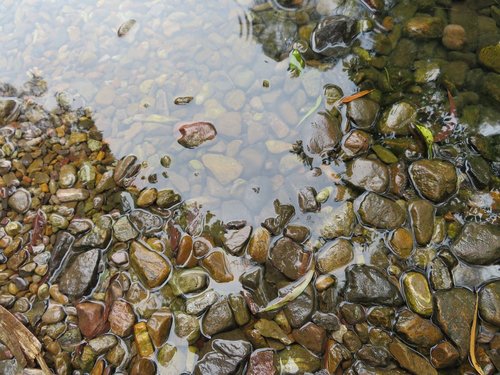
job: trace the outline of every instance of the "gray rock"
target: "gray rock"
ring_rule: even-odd
[[[496,326],[500,326],[500,280],[497,280],[484,286],[481,290],[479,297],[479,310],[482,318],[486,321]]]
[[[128,219],[127,216],[123,216],[116,221],[113,226],[114,235],[117,241],[126,242],[130,240],[134,239],[138,236],[138,232],[132,225]]]
[[[286,316],[288,321],[293,328],[298,328],[305,324],[309,320],[310,320],[314,310],[315,310],[315,300],[314,289],[310,283],[304,291],[294,300],[286,305],[283,310]]]
[[[434,229],[434,217],[435,209],[432,204],[425,200],[414,200],[409,205],[409,212],[412,226],[416,241],[420,245],[427,245],[431,240]]]
[[[99,355],[103,354],[107,352],[113,347],[117,344],[118,340],[117,339],[114,335],[109,334],[105,334],[105,335],[100,336],[91,340],[89,340],[88,344],[97,355]]]
[[[346,181],[347,181],[356,187],[369,191],[380,193],[384,193],[387,189],[389,182],[389,171],[385,164],[377,160],[373,160],[365,158],[360,158],[348,163],[346,167]]]
[[[322,216],[326,216],[320,229],[321,236],[327,239],[331,239],[342,236],[350,236],[354,228],[355,220],[355,216],[352,202],[347,201],[334,209],[329,210],[330,207],[323,209],[321,213]]]
[[[318,270],[322,273],[329,273],[335,270],[345,266],[350,263],[354,256],[353,248],[350,242],[345,239],[341,238],[336,240],[331,244],[329,244],[324,248],[322,249],[316,254]]]
[[[129,219],[139,232],[149,235],[159,231],[161,229],[163,222],[161,217],[159,216],[143,210],[133,210],[129,215]]]
[[[97,267],[99,262],[100,254],[99,250],[93,249],[77,255],[62,273],[59,282],[59,290],[66,295],[73,298],[78,298],[87,294],[94,286],[97,280]]]
[[[247,225],[242,228],[238,229],[228,229],[224,235],[224,246],[231,254],[235,255],[241,253],[248,241],[252,232],[252,226]]]
[[[102,216],[99,220],[94,226],[91,231],[85,234],[74,242],[74,247],[81,249],[98,248],[102,249],[107,247],[111,239],[111,227],[112,223],[109,216]]]
[[[401,226],[405,222],[406,218],[405,211],[397,203],[392,200],[373,193],[368,193],[366,196],[359,198],[362,199],[358,212],[361,218],[364,223],[379,229],[395,229]]]
[[[19,213],[24,213],[28,211],[31,205],[31,197],[30,193],[26,190],[21,188],[17,190],[14,194],[9,197],[8,202],[9,207]]]
[[[433,160],[422,159],[415,162],[410,166],[409,170],[410,176],[416,188],[421,195],[430,200],[437,203],[443,202],[456,192],[457,184],[457,176],[455,166],[447,161],[433,159]]]
[[[219,374],[217,375],[230,375],[235,374],[239,366],[250,354],[252,350],[252,346],[249,342],[241,340],[231,340],[217,339],[212,342],[212,351],[207,352],[196,364],[194,371],[194,375]]]
[[[212,289],[210,289],[192,298],[188,298],[185,305],[187,313],[193,315],[197,315],[205,311],[209,307],[215,303],[220,297],[219,293],[218,293]]]
[[[202,325],[202,329],[204,334],[210,337],[211,336],[218,333],[230,330],[236,326],[232,311],[228,302],[227,299],[222,299],[212,305],[203,318]]]
[[[299,190],[298,195],[298,203],[300,208],[302,212],[316,212],[321,208],[320,204],[316,200],[317,191],[312,187],[306,187]]]
[[[339,120],[336,117],[332,118],[318,114],[314,119],[311,124],[312,133],[309,139],[308,148],[311,153],[322,155],[335,149],[339,143],[342,137]]]
[[[492,224],[483,224],[470,222],[466,224],[462,229],[461,233],[452,245],[451,249],[454,254],[468,263],[478,265],[485,265],[495,263],[500,259],[500,227]]]
[[[441,258],[437,257],[433,259],[430,265],[430,276],[429,274],[430,281],[434,290],[449,289],[453,287],[453,280],[450,272],[447,266]]]

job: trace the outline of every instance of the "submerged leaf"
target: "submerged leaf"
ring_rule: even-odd
[[[341,103],[345,104],[350,102],[354,100],[365,96],[369,94],[375,90],[373,89],[369,90],[364,90],[349,96],[345,97],[340,100]]]
[[[432,159],[433,155],[432,150],[432,146],[434,142],[434,137],[432,133],[428,128],[423,125],[417,123],[415,124],[417,131],[421,134],[425,141],[427,147],[428,157],[430,159]]]
[[[289,70],[298,74],[302,72],[305,67],[305,62],[302,56],[299,51],[300,50],[294,49],[293,49],[290,54]]]
[[[136,21],[137,20],[131,19],[122,24],[119,28],[117,32],[118,37],[122,37],[126,35],[132,28],[135,25]]]
[[[472,324],[470,336],[469,351],[472,364],[474,368],[478,373],[480,375],[485,375],[481,367],[477,361],[475,351],[476,347],[475,342],[476,342],[477,320],[478,316],[479,296],[477,292],[476,294],[475,310]]]
[[[435,142],[439,142],[449,137],[453,132],[458,122],[457,116],[456,107],[453,97],[449,90],[447,90],[448,98],[450,106],[450,116],[446,120],[445,124],[434,138]]]
[[[286,287],[281,290],[282,294],[269,303],[267,306],[259,310],[260,313],[270,311],[276,310],[284,306],[288,303],[294,300],[304,291],[311,281],[315,271],[314,263],[310,270],[303,276],[298,280],[292,283]]]
[[[310,109],[299,122],[297,126],[297,127],[301,125],[304,121],[318,109],[320,105],[322,100],[322,96],[320,95],[319,95],[313,107],[310,108]]]

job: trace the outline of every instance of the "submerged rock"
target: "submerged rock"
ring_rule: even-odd
[[[429,320],[423,318],[407,309],[399,310],[394,328],[397,333],[404,339],[410,343],[419,347],[429,348],[437,344],[443,339],[443,335],[440,329]]]
[[[426,358],[414,351],[406,345],[397,339],[389,344],[389,349],[392,355],[400,365],[400,366],[414,374],[425,375],[438,375],[438,373]]]
[[[479,295],[479,311],[483,319],[488,322],[496,326],[500,326],[500,280],[499,280],[489,283],[482,288]]]
[[[9,207],[17,212],[22,214],[29,210],[31,203],[31,197],[30,193],[26,190],[21,188],[17,190],[14,194],[9,197],[8,202]]]
[[[295,344],[287,347],[278,353],[281,366],[281,371],[285,374],[294,374],[311,373],[319,369],[321,365],[320,358],[315,356],[301,345]]]
[[[281,272],[290,279],[295,280],[304,275],[307,271],[311,257],[311,253],[304,250],[301,245],[300,245],[286,237],[281,237],[271,249],[270,256],[271,263]]]
[[[385,164],[377,160],[373,160],[365,158],[360,158],[348,163],[346,167],[346,181],[357,187],[368,191],[372,191],[378,193],[384,193],[387,189],[389,182],[389,171]]]
[[[362,129],[367,129],[371,128],[375,121],[379,113],[380,105],[376,102],[370,99],[366,98],[360,98],[347,103],[347,115],[357,128]]]
[[[416,241],[420,245],[427,245],[431,240],[434,229],[434,214],[435,210],[432,204],[425,200],[414,200],[409,205],[409,212],[411,220],[412,226]]]
[[[170,273],[171,267],[168,261],[162,256],[159,253],[149,249],[145,246],[138,242],[132,241],[130,248],[130,258],[131,264],[135,271],[149,288],[155,288],[161,285],[166,280]]]
[[[345,52],[351,44],[358,33],[356,26],[356,20],[347,16],[339,15],[332,15],[324,18],[316,27],[311,36],[311,47],[314,52],[327,56],[337,56]]]
[[[221,332],[227,331],[235,327],[235,322],[233,314],[227,299],[221,299],[212,305],[204,316],[202,323],[202,327],[203,333],[209,337]]]
[[[214,374],[223,375],[231,375],[237,373],[237,370],[240,364],[245,361],[252,351],[252,347],[249,342],[241,340],[231,340],[217,339],[212,342],[212,350],[206,353],[196,364],[193,374],[198,375]]]
[[[243,171],[243,166],[235,159],[228,156],[217,154],[206,154],[202,156],[202,162],[221,184],[225,185],[235,180],[240,176]]]
[[[99,262],[100,254],[99,250],[93,249],[76,256],[69,265],[62,273],[59,282],[59,290],[63,293],[70,297],[78,298],[87,294],[94,286],[97,280],[97,267]]]
[[[426,278],[423,274],[416,272],[408,272],[401,277],[403,288],[404,286],[404,293],[408,306],[415,312],[424,316],[429,316],[433,313],[432,295]]]
[[[347,201],[340,206],[332,210],[333,211],[322,210],[326,217],[320,229],[321,236],[327,239],[331,239],[343,236],[350,236],[354,228],[355,220],[355,215],[352,202]]]
[[[410,104],[406,102],[401,102],[393,104],[390,108],[385,110],[381,118],[378,123],[378,129],[380,133],[385,134],[406,135],[410,135],[410,124],[415,119],[416,113],[416,109]]]
[[[197,122],[190,124],[183,125],[178,129],[182,136],[178,139],[178,143],[187,148],[193,148],[199,146],[206,141],[214,139],[217,134],[217,132],[213,124],[206,122]]]
[[[442,36],[444,26],[442,19],[438,17],[424,16],[416,16],[407,21],[405,26],[405,30],[409,36],[419,39],[431,39],[438,38]]]
[[[395,229],[401,226],[405,222],[406,218],[405,211],[397,203],[392,200],[373,193],[368,193],[362,200],[358,212],[361,218],[364,223],[380,229]]]
[[[457,174],[454,165],[447,161],[434,159],[430,160],[423,159],[415,162],[410,166],[409,171],[410,175],[415,186],[419,193],[424,197],[434,202],[439,203],[443,202],[456,192],[457,184]]]
[[[317,114],[311,124],[312,133],[309,139],[308,148],[311,153],[322,155],[335,149],[339,143],[342,137],[339,120],[335,117],[328,117],[325,115]]]
[[[452,252],[457,256],[470,264],[485,265],[497,262],[500,258],[500,229],[498,226],[490,224],[470,222],[464,225],[460,234],[451,247]]]
[[[330,245],[321,250],[317,254],[317,264],[318,270],[322,273],[329,273],[337,269],[345,266],[350,263],[354,256],[353,252],[353,248],[351,244],[348,240],[344,239],[338,239]]]

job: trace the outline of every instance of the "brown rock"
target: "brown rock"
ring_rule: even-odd
[[[447,199],[456,191],[457,179],[456,169],[455,169],[454,165],[447,161],[433,159],[433,160],[422,159],[415,162],[409,168],[410,175],[416,188],[422,196],[434,202],[439,203]]]
[[[423,347],[428,348],[438,343],[443,339],[443,335],[440,329],[429,320],[421,318],[419,315],[414,313],[407,309],[403,309],[398,313],[396,323],[394,327],[395,331],[406,341],[419,347]]]
[[[400,256],[401,258],[406,259],[410,256],[413,249],[413,237],[410,231],[405,228],[398,228],[393,232],[391,236],[390,243],[392,249],[396,255]]]
[[[458,352],[454,346],[448,341],[444,341],[432,348],[430,352],[430,356],[431,362],[435,368],[440,369],[455,366],[460,356]]]
[[[433,205],[429,202],[425,200],[414,200],[409,205],[409,212],[411,219],[412,226],[416,241],[420,245],[427,245],[431,240],[434,228],[434,217],[435,209]]]
[[[156,367],[153,361],[146,358],[138,358],[133,364],[130,373],[130,375],[152,375],[156,374]]]
[[[213,251],[202,260],[202,264],[204,268],[208,271],[210,275],[216,282],[223,283],[233,281],[234,277],[229,271],[226,262],[225,254],[221,251]]]
[[[131,263],[135,271],[149,288],[154,288],[160,286],[167,278],[170,273],[171,268],[167,260],[157,252],[149,249],[147,247],[136,241],[132,241],[130,248],[130,257]]]
[[[78,320],[78,326],[84,337],[90,338],[94,337],[95,333],[96,322],[100,322],[102,320],[104,313],[104,306],[101,304],[90,302],[83,302],[76,305]]]
[[[294,339],[300,344],[313,352],[318,353],[322,353],[324,349],[326,341],[326,330],[323,328],[311,322],[310,322],[305,324],[305,325],[298,329],[294,329],[292,333]]]
[[[184,235],[180,241],[176,259],[176,264],[181,267],[191,268],[197,265],[197,260],[194,255],[193,248],[193,238],[189,235]]]
[[[311,253],[306,251],[298,244],[286,237],[282,237],[276,242],[271,250],[270,260],[274,267],[275,267],[287,277],[293,280],[297,280],[306,273],[310,262]]]
[[[198,122],[190,124],[183,125],[178,129],[182,136],[178,139],[178,143],[187,148],[192,148],[196,147],[200,145],[206,141],[214,139],[217,133],[217,132],[213,124],[206,122]]]
[[[400,366],[414,374],[425,375],[438,375],[438,373],[426,358],[414,351],[400,341],[399,340],[395,340],[389,344],[389,350]]]
[[[173,317],[172,313],[168,307],[163,307],[158,310],[152,314],[147,323],[147,330],[152,342],[156,347],[160,347],[165,341],[169,337]]]
[[[461,50],[466,42],[466,34],[465,29],[461,25],[455,24],[449,24],[444,28],[442,40],[443,45],[447,48],[451,50]]]
[[[251,355],[249,361],[249,366],[246,375],[277,375],[278,373],[275,363],[275,359],[274,352],[270,350],[265,350],[261,351],[254,351]]]
[[[108,319],[110,323],[111,331],[117,335],[123,337],[129,336],[131,334],[135,321],[135,317],[132,306],[129,303],[122,300],[118,300],[113,303]]]
[[[249,242],[247,250],[251,258],[255,261],[259,263],[265,263],[268,257],[269,250],[271,238],[269,231],[264,228],[258,227],[254,232]]]

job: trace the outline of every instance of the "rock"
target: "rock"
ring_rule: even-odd
[[[127,216],[123,216],[114,223],[113,228],[115,237],[118,241],[125,242],[129,241],[136,238],[139,234],[135,228],[132,225],[128,219]]]
[[[332,374],[336,373],[337,369],[338,369],[340,364],[344,359],[344,355],[345,355],[344,351],[348,351],[340,345],[335,340],[329,339],[327,342],[327,347],[325,351],[324,358],[324,366],[328,374]],[[349,352],[346,354],[350,354]]]
[[[97,355],[101,355],[107,352],[116,345],[118,341],[116,337],[113,335],[109,334],[105,334],[105,335],[100,336],[91,340],[89,340],[88,344],[96,354]]]
[[[149,249],[147,247],[136,241],[132,241],[130,248],[130,258],[131,264],[135,271],[149,288],[155,288],[163,284],[170,274],[171,267],[168,261],[162,256],[159,253]]]
[[[366,98],[359,98],[352,101],[347,104],[347,115],[353,124],[358,128],[363,129],[367,129],[371,128],[374,123],[380,109],[380,105],[376,102],[370,99]]]
[[[224,235],[224,246],[231,254],[236,255],[241,253],[247,243],[252,232],[252,226],[247,225],[242,228],[238,229],[228,229]]]
[[[87,249],[98,248],[103,249],[107,247],[111,239],[111,226],[112,222],[109,216],[101,216],[91,230],[78,239],[74,243],[74,247],[81,249]]]
[[[255,230],[250,239],[247,249],[249,256],[255,261],[259,263],[264,263],[268,260],[269,250],[271,240],[271,236],[268,230],[262,227],[260,227]]]
[[[233,281],[234,277],[228,269],[225,254],[221,251],[213,251],[202,260],[202,264],[204,268],[208,271],[210,275],[215,281],[219,283],[223,283]]]
[[[133,210],[129,215],[129,219],[134,226],[142,233],[149,235],[159,231],[161,229],[163,222],[160,216],[141,210]]]
[[[198,267],[190,269],[176,269],[173,274],[172,278],[170,279],[169,284],[172,289],[172,293],[176,296],[183,295],[200,292],[204,290],[208,286],[209,280],[209,275],[202,269]]]
[[[308,239],[310,235],[310,231],[307,227],[299,225],[287,225],[285,229],[283,234],[287,237],[298,243],[303,243]]]
[[[378,144],[376,144],[372,146],[372,150],[377,156],[380,160],[386,164],[393,164],[398,162],[399,160],[390,150]],[[389,174],[390,176],[390,171]]]
[[[308,149],[311,153],[316,154],[323,155],[335,149],[339,143],[342,137],[339,121],[336,117],[331,118],[318,114],[312,122],[310,127],[312,132],[308,144]]]
[[[453,342],[458,348],[461,359],[465,359],[469,351],[469,346],[470,330],[474,314],[475,302],[474,293],[467,289],[463,288],[454,288],[449,290],[440,290],[435,292],[434,297],[434,304],[435,318],[442,330]]]
[[[235,323],[232,311],[228,302],[227,299],[221,299],[212,305],[204,316],[202,323],[202,327],[203,333],[209,337],[221,332],[227,331],[235,327]]]
[[[476,265],[485,265],[497,262],[500,257],[500,229],[497,225],[470,222],[465,224],[460,234],[451,247],[452,252],[457,256],[468,263]]]
[[[352,353],[356,352],[362,347],[362,343],[360,339],[357,334],[353,331],[349,330],[343,334],[342,337],[342,342],[347,349]]]
[[[414,374],[425,375],[438,375],[438,373],[426,358],[414,351],[400,341],[396,339],[389,344],[389,351],[399,364],[403,368],[409,371]]]
[[[413,249],[413,237],[410,231],[405,228],[398,228],[391,235],[389,243],[393,252],[401,258],[406,259],[410,256]]]
[[[424,316],[429,316],[433,313],[432,295],[426,278],[423,274],[416,272],[408,272],[401,277],[405,297],[408,305],[412,311]]]
[[[160,364],[161,365],[167,367],[171,362],[177,352],[177,348],[174,346],[169,344],[165,344],[159,349],[157,357]]]
[[[100,304],[91,302],[83,302],[76,305],[76,309],[78,318],[78,327],[82,334],[87,338],[91,338],[95,336],[95,328],[96,322],[101,322],[104,315],[104,306]]]
[[[491,171],[490,164],[484,159],[480,156],[468,156],[466,160],[466,169],[467,173],[472,180],[474,184],[480,188],[486,187],[490,184],[491,178]]]
[[[455,193],[457,184],[457,176],[455,168],[452,163],[442,160],[429,160],[423,159],[415,162],[410,166],[409,171],[410,175],[415,186],[419,193],[424,197],[434,202],[439,203],[444,201]]]
[[[69,188],[67,189],[61,189],[57,190],[56,195],[59,201],[63,203],[86,200],[89,196],[90,194],[88,190],[79,188]]]
[[[387,189],[389,182],[389,172],[385,164],[377,160],[373,160],[365,158],[359,158],[346,164],[346,181],[357,187],[368,191],[372,191],[378,193],[384,193]]]
[[[346,269],[346,282],[344,290],[344,294],[347,301],[363,304],[381,304],[391,306],[397,306],[402,304],[403,300],[399,292],[397,287],[388,280],[383,273],[373,266],[363,265],[353,265]]]
[[[156,200],[156,204],[161,208],[169,208],[181,202],[181,198],[180,195],[171,189],[166,189],[158,191]]]
[[[229,340],[217,339],[212,342],[212,351],[207,352],[196,364],[193,374],[196,375],[215,374],[220,375],[229,375],[237,373],[237,370],[241,363],[245,361],[252,351],[252,347],[249,342],[241,340]]]
[[[290,345],[293,341],[282,329],[276,322],[266,319],[260,319],[255,323],[254,327],[263,337],[270,338],[281,341],[285,345]]]
[[[371,309],[367,317],[368,322],[373,325],[383,327],[389,329],[391,329],[393,325],[392,321],[395,315],[394,309],[389,307],[378,306]]]
[[[312,317],[312,321],[316,324],[320,326],[329,331],[336,331],[340,328],[340,324],[339,319],[334,313],[324,313],[320,311],[316,311],[313,315]]]
[[[306,251],[298,244],[286,237],[281,237],[274,245],[271,250],[270,256],[270,260],[274,267],[275,267],[287,277],[293,280],[297,280],[307,272],[312,253]]]
[[[417,16],[408,20],[405,25],[405,30],[408,35],[414,38],[419,39],[432,39],[441,37],[443,33],[443,27],[444,27],[442,19],[438,17],[424,16]]]
[[[395,229],[401,226],[405,222],[406,218],[405,211],[397,203],[392,200],[373,193],[369,193],[359,199],[362,199],[358,212],[363,222],[376,228],[381,229]]]
[[[378,123],[378,129],[380,133],[389,135],[390,134],[394,134],[399,136],[404,135],[410,135],[410,124],[415,119],[416,113],[416,109],[410,104],[406,102],[399,102],[394,104],[389,108],[385,110],[381,118]]]
[[[286,305],[283,310],[290,325],[294,328],[300,327],[310,320],[313,313],[315,309],[315,298],[314,289],[310,283],[304,291],[294,300]]]
[[[78,298],[87,294],[94,286],[97,281],[97,272],[100,255],[99,250],[93,249],[80,254],[76,255],[62,273],[58,283],[60,291],[66,295],[73,298]]]
[[[137,358],[133,363],[133,364],[130,371],[130,375],[153,375],[157,373],[155,364],[152,360],[145,358]]]
[[[186,303],[185,305],[187,313],[191,315],[198,315],[205,311],[209,307],[215,303],[220,297],[219,293],[218,293],[212,289],[210,289],[203,292],[202,293],[191,298],[186,299]]]
[[[326,239],[332,239],[337,237],[346,236],[346,237],[350,236],[354,228],[355,220],[355,216],[352,202],[347,201],[342,204],[331,211],[323,210],[322,215],[324,214],[326,217],[320,229],[320,235]]]
[[[19,115],[21,107],[17,101],[12,99],[0,99],[0,125],[6,125],[13,121],[17,119]]]
[[[187,148],[194,148],[199,146],[206,141],[214,139],[217,134],[217,132],[213,124],[206,122],[198,122],[196,123],[183,125],[178,129],[182,136],[178,139],[178,143]]]
[[[444,28],[443,33],[442,42],[445,47],[451,50],[461,50],[464,46],[467,40],[466,35],[465,29],[461,25],[453,24],[449,24]]]
[[[248,309],[247,305],[243,296],[239,294],[230,294],[228,300],[230,306],[234,316],[235,321],[238,326],[242,326],[248,323],[251,317]]]
[[[276,361],[274,353],[272,350],[261,350],[259,351],[255,351],[251,354],[247,371],[245,375],[277,375],[278,371],[275,364]]]
[[[430,271],[429,278],[432,286],[434,290],[449,289],[453,287],[453,280],[450,272],[446,264],[440,257],[435,257],[432,261],[430,265]]]
[[[117,186],[125,187],[130,186],[134,180],[140,169],[140,164],[135,164],[137,160],[137,157],[133,155],[127,155],[118,161],[113,173],[113,179]]]
[[[365,132],[361,130],[353,130],[346,136],[341,146],[342,150],[347,157],[350,158],[366,153],[370,148],[373,142],[373,138],[370,134]]]
[[[329,273],[339,268],[344,267],[351,262],[354,256],[352,244],[347,240],[342,238],[336,240],[330,245],[322,249],[318,252],[316,256],[317,260],[317,266],[318,270],[322,273]]]
[[[387,349],[383,347],[374,346],[369,344],[363,346],[357,352],[357,357],[364,362],[370,366],[377,367],[385,367],[389,365],[392,359]]]
[[[122,300],[118,300],[113,303],[109,315],[108,320],[110,324],[111,332],[121,337],[125,337],[130,335],[132,333],[132,329],[135,323],[135,317],[134,312],[132,306],[127,302]]]
[[[286,374],[296,374],[311,373],[317,371],[321,365],[320,359],[312,354],[300,345],[294,344],[287,347],[278,353],[280,364],[281,362],[281,373]]]
[[[454,346],[448,341],[445,341],[440,343],[433,347],[430,351],[430,359],[433,366],[438,369],[441,369],[455,366],[458,361],[460,356],[458,352]]]
[[[315,28],[311,35],[311,47],[314,52],[327,56],[338,56],[346,51],[349,47],[358,33],[356,26],[356,21],[352,18],[341,15],[334,15],[323,18],[321,22]]]
[[[406,341],[418,347],[430,348],[438,343],[443,339],[443,335],[440,329],[429,320],[423,318],[407,309],[399,311],[396,319],[396,323],[394,326],[395,331]]]
[[[151,205],[156,201],[158,192],[156,188],[144,188],[140,193],[137,199],[136,203],[138,207],[147,207]]]
[[[321,209],[320,204],[316,200],[317,191],[312,187],[306,187],[299,190],[298,195],[298,203],[300,208],[302,212],[315,212]]]
[[[185,339],[190,343],[194,343],[198,339],[200,335],[200,328],[198,319],[194,316],[180,312],[175,313],[175,325],[174,323],[175,330],[175,334],[179,337]]]
[[[323,328],[311,322],[309,322],[300,328],[293,330],[292,335],[296,342],[300,344],[309,350],[320,355],[323,351],[326,343],[326,330]]]
[[[366,318],[365,312],[363,306],[358,304],[348,303],[343,303],[340,307],[340,311],[345,321],[349,324],[353,325],[364,322]]]
[[[483,319],[488,322],[496,326],[500,326],[500,281],[498,280],[487,284],[481,289],[479,296],[479,311]]]
[[[236,159],[226,156],[218,154],[212,154],[204,154],[201,159],[203,163],[206,167],[222,185],[226,185],[235,180],[240,176],[243,171],[243,167]]]
[[[63,320],[66,316],[66,314],[62,306],[56,305],[52,305],[45,311],[41,318],[42,322],[48,324],[52,324],[57,323]]]
[[[272,218],[267,218],[262,225],[265,228],[273,235],[277,235],[281,233],[284,228],[293,217],[295,214],[295,209],[293,205],[282,204],[276,199],[273,203],[274,209],[278,217]]]
[[[147,322],[147,330],[152,342],[157,348],[163,345],[166,339],[167,340],[169,336],[173,318],[173,315],[168,307],[162,307],[153,313]]]
[[[483,47],[479,52],[479,62],[485,67],[497,73],[500,73],[500,46],[497,42],[497,44]]]
[[[434,218],[435,210],[432,204],[425,200],[415,200],[409,203],[409,212],[411,220],[412,226],[416,241],[420,245],[427,245],[430,241],[432,237],[434,229]]]
[[[9,197],[8,202],[9,207],[21,214],[23,214],[28,211],[30,207],[32,202],[30,193],[26,190],[21,188],[17,190]]]

